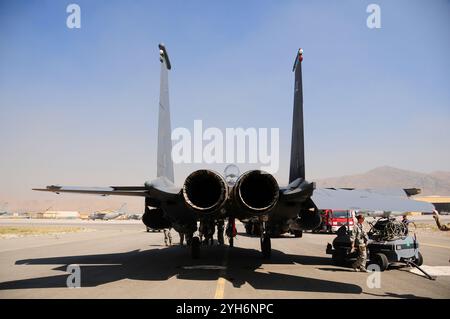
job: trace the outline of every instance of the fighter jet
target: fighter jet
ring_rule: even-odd
[[[234,168],[228,177],[206,168],[192,172],[185,180],[182,186],[175,186],[174,179],[173,162],[171,156],[172,145],[169,97],[168,74],[172,67],[165,45],[159,44],[159,52],[161,65],[158,134],[157,167],[157,178],[137,186],[76,187],[53,185],[37,190],[58,193],[73,193],[107,195],[140,196],[146,202],[142,221],[148,227],[154,229],[174,228],[178,232],[185,234],[190,244],[192,257],[197,259],[200,254],[200,235],[198,231],[198,221],[202,225],[218,225],[224,221],[228,221],[226,232],[231,247],[236,234],[235,219],[243,221],[256,217],[258,223],[262,256],[270,259],[271,251],[271,229],[288,228],[296,232],[297,237],[301,237],[302,231],[315,229],[321,222],[319,209],[337,208],[346,210],[371,211],[431,211],[435,208],[431,204],[411,200],[404,196],[380,194],[369,190],[325,189],[315,189],[315,184],[305,180],[302,72],[303,50],[299,49],[295,57],[293,71],[295,75],[293,117],[289,181],[288,185],[280,186],[274,176],[261,170],[251,170],[239,175]]]
[[[0,206],[0,216],[4,216],[8,215],[8,211],[6,209],[8,205],[8,203],[6,202],[4,203]]]
[[[128,219],[133,220],[141,220],[143,215],[143,213],[134,213],[132,214],[127,214]]]
[[[89,219],[94,220],[98,219],[103,220],[111,220],[123,215],[126,215],[124,208],[127,204],[125,202],[120,208],[114,211],[104,210],[106,211],[96,211],[89,215]]]

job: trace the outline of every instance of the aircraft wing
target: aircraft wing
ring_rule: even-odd
[[[372,212],[377,211],[392,212],[392,214],[399,214],[407,212],[433,212],[435,209],[433,205],[429,203],[414,200],[410,199],[406,196],[399,194],[394,194],[390,195],[377,190],[367,189],[349,189],[319,188],[314,190],[314,192],[311,198],[318,209],[331,209],[354,210],[365,212]]]
[[[162,177],[150,182],[145,183],[143,186],[120,186],[98,187],[88,187],[68,186],[52,185],[45,188],[37,188],[32,190],[39,191],[53,192],[57,194],[62,193],[70,193],[87,194],[107,196],[111,195],[134,196],[148,197],[157,202],[160,202],[175,199],[182,189],[176,187],[168,180]]]

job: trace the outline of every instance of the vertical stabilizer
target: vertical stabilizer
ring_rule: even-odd
[[[301,69],[303,57],[303,50],[299,49],[294,62],[293,70],[295,74],[294,99],[293,120],[292,130],[291,153],[289,183],[299,178],[305,180],[304,141],[304,134],[303,111],[303,98],[302,75],[302,69]]]
[[[171,135],[170,102],[169,104],[168,72],[171,68],[170,61],[165,47],[163,44],[159,44],[161,68],[160,79],[160,90],[159,109],[158,132],[157,166],[157,177],[165,177],[173,183],[174,181],[174,174],[173,163],[171,155],[172,146]]]

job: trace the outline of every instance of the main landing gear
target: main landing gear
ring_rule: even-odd
[[[237,234],[237,232],[235,224],[235,218],[233,217],[229,217],[227,226],[226,230],[226,234],[228,238],[229,243],[229,247],[234,247],[234,238]]]
[[[267,222],[262,221],[259,223],[261,236],[260,238],[261,250],[263,258],[267,259],[271,259],[271,240],[269,230],[268,232]],[[226,234],[228,238],[229,242],[229,247],[234,247],[234,238],[236,235],[235,219],[230,216],[226,230]],[[196,259],[200,258],[200,254],[201,244],[200,237],[195,236],[190,240],[191,252],[192,259]]]
[[[269,232],[267,230],[267,223],[265,222],[261,222],[261,236],[260,238],[261,250],[263,257],[263,258],[270,259],[271,255],[271,240]]]
[[[192,239],[191,244],[191,256],[193,259],[197,259],[200,258],[200,250],[201,242],[199,237],[198,236],[194,236]]]

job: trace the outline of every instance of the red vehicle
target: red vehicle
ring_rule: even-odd
[[[354,225],[353,215],[353,211],[347,210],[323,210],[319,213],[321,213],[322,221],[319,227],[313,231],[318,232],[325,231],[323,232],[333,233],[337,231],[342,225],[348,226],[351,231]]]

